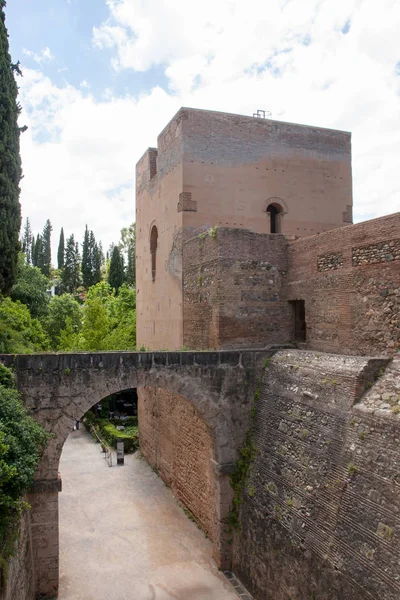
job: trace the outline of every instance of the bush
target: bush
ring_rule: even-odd
[[[11,371],[1,365],[0,374],[0,516],[0,565],[3,581],[5,576],[7,562],[14,549],[14,543],[17,537],[19,520],[22,511],[29,506],[22,499],[33,482],[34,474],[40,460],[41,454],[50,436],[35,420],[28,415],[15,388]]]
[[[28,353],[46,350],[49,348],[49,340],[40,323],[37,319],[32,318],[28,308],[19,301],[14,302],[9,298],[0,298],[0,353],[14,354],[21,353]]]
[[[100,422],[100,431],[107,443],[113,447],[116,448],[118,441],[124,441],[124,449],[126,453],[134,452],[139,447],[138,431],[138,427],[127,427],[120,432],[111,422]]]

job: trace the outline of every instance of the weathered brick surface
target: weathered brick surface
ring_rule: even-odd
[[[184,343],[191,347],[199,348],[220,347],[240,347],[263,346],[270,343],[282,343],[289,340],[291,329],[291,318],[290,307],[281,294],[283,280],[287,270],[286,238],[278,235],[262,235],[239,229],[217,228],[199,235],[184,243],[183,258],[184,330]]]
[[[400,595],[399,571],[400,539],[399,453],[400,431],[400,417],[394,414],[371,410],[364,402],[364,392],[384,368],[384,361],[327,355],[298,351],[278,352],[272,359],[266,373],[254,424],[254,438],[257,448],[256,458],[246,485],[241,511],[242,529],[236,541],[235,568],[242,579],[254,593],[257,600],[285,600],[289,598],[339,600],[397,600]],[[378,380],[382,385],[386,377],[384,373]]]
[[[342,228],[293,242],[289,248],[287,285],[284,290],[287,300],[305,299],[307,334],[307,347],[340,353],[364,355],[395,352],[400,346],[400,270],[398,234],[400,229],[400,212],[389,216]]]
[[[205,533],[215,542],[217,535],[218,522],[216,511],[216,475],[212,469],[213,443],[210,433],[204,421],[190,402],[185,398],[162,389],[152,388],[142,388],[139,395],[139,426],[141,451],[148,461],[157,471],[176,496],[190,511]]]

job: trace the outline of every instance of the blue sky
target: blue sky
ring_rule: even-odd
[[[13,61],[20,59],[24,75],[20,81],[21,123],[29,127],[20,140],[24,174],[21,197],[24,218],[30,216],[34,229],[40,232],[47,217],[53,222],[55,243],[61,226],[81,240],[86,222],[105,246],[118,239],[120,229],[135,220],[135,164],[148,146],[155,145],[158,134],[181,105],[252,115],[259,108],[269,110],[275,119],[352,131],[354,198],[354,214],[357,221],[400,210],[398,159],[400,152],[400,47],[397,39],[400,28],[400,3],[396,0],[381,0],[379,12],[375,0],[270,0],[266,11],[265,0],[204,0],[200,3],[172,0],[9,0],[5,13]]]

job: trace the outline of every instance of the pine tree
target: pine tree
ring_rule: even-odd
[[[88,290],[92,282],[92,258],[90,250],[90,237],[89,232],[87,224],[85,228],[84,238],[82,246],[82,274],[83,286]]]
[[[51,237],[52,227],[51,223],[48,218],[43,229],[42,240],[42,263],[40,267],[42,272],[46,277],[50,277],[51,267]]]
[[[26,220],[22,240],[22,251],[26,256],[27,263],[31,265],[31,256],[33,236],[29,218],[27,216]]]
[[[117,293],[119,289],[122,285],[124,281],[124,262],[123,257],[119,250],[118,246],[114,246],[111,257],[110,264],[108,279],[108,282],[112,288],[114,288]]]
[[[64,265],[65,246],[64,237],[64,232],[62,227],[61,229],[59,243],[57,256],[58,268],[59,270],[63,269]]]
[[[5,21],[5,0],[0,0],[0,293],[9,293],[16,277],[18,253],[20,248],[19,239],[19,234],[21,222],[21,210],[19,200],[19,184],[21,177],[21,163],[19,147],[19,141],[20,131],[17,120],[21,109],[17,101],[18,88],[14,77],[14,73],[20,74],[19,63],[12,64],[9,52],[8,37]]]
[[[78,242],[76,244],[73,233],[67,240],[65,252],[65,260],[64,267],[61,274],[61,278],[63,285],[63,287],[66,292],[73,293],[80,284],[81,275],[80,270],[80,259]]]

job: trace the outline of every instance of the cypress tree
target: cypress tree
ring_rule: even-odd
[[[82,269],[82,277],[84,288],[88,289],[92,283],[92,260],[90,249],[90,238],[88,229],[87,224],[85,228],[84,238],[82,246],[82,263],[81,267]]]
[[[19,234],[21,222],[21,210],[19,200],[19,184],[21,177],[21,162],[19,148],[19,141],[20,131],[17,120],[21,109],[17,101],[18,88],[14,77],[14,73],[20,74],[19,63],[12,65],[9,49],[4,9],[6,4],[5,0],[0,0],[0,293],[9,293],[16,277],[18,253],[20,248],[19,239]]]
[[[25,253],[27,262],[29,264],[31,264],[31,256],[33,236],[29,218],[27,216],[24,228],[24,233],[22,239],[22,252]]]
[[[80,259],[78,242],[76,244],[73,233],[67,240],[65,252],[65,261],[63,270],[61,276],[64,290],[72,294],[76,290],[80,283]]]
[[[58,265],[58,269],[63,269],[64,265],[65,248],[64,233],[63,228],[61,228],[59,243],[58,248],[57,259]]]
[[[36,240],[34,243],[34,249],[32,257],[32,262],[33,266],[40,267],[38,268],[42,269],[43,263],[43,245],[42,240],[40,234],[37,234]]]
[[[101,281],[101,271],[102,261],[103,263],[102,257],[101,244],[97,246],[97,243],[94,243],[93,254],[93,286]]]
[[[51,223],[48,218],[43,229],[42,240],[42,264],[40,268],[42,272],[46,277],[50,277],[51,265],[51,234],[52,228]]]
[[[124,262],[123,257],[119,250],[118,246],[114,246],[111,257],[109,270],[108,281],[111,287],[114,288],[117,293],[119,289],[122,285],[124,281]]]

